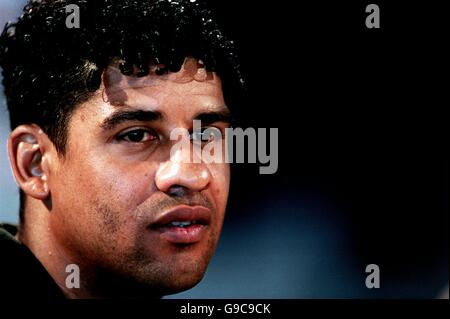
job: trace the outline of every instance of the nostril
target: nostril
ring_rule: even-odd
[[[168,193],[170,196],[179,197],[185,196],[187,190],[186,187],[179,185],[174,185],[170,187]]]

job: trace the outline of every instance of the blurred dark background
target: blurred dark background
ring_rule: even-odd
[[[371,1],[319,1],[310,3],[286,1],[212,1],[229,34],[238,44],[248,91],[239,106],[239,116],[243,126],[279,128],[279,168],[275,175],[260,175],[258,164],[234,164],[229,205],[220,244],[203,281],[195,288],[171,297],[239,298],[435,298],[448,293],[448,244],[449,180],[447,120],[443,93],[448,92],[448,73],[444,76],[443,25],[440,16],[444,10],[434,2],[376,1],[381,10],[381,29],[367,29],[365,8]],[[374,263],[381,268],[381,289],[368,289],[365,285],[365,266]]]

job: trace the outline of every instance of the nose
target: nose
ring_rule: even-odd
[[[168,161],[161,163],[156,173],[155,182],[158,189],[163,192],[168,193],[174,188],[179,188],[180,186],[193,192],[198,192],[203,190],[207,187],[211,180],[211,175],[205,163],[190,163],[179,161],[174,161],[169,159]]]

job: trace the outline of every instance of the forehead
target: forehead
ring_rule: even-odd
[[[93,98],[78,109],[79,116],[86,119],[90,118],[89,122],[93,122],[99,127],[103,121],[114,113],[123,110],[132,110],[157,112],[162,115],[161,119],[165,122],[190,123],[198,114],[216,112],[229,112],[223,97],[221,81],[216,72],[207,72],[205,68],[194,59],[186,59],[179,72],[170,72],[163,75],[157,75],[154,68],[150,70],[150,74],[144,77],[124,76],[116,66],[110,66],[103,72],[101,88]]]
[[[108,67],[104,73],[102,84],[103,95],[112,105],[130,102],[139,102],[140,99],[160,99],[170,97],[174,98],[178,96],[184,99],[191,97],[204,97],[215,98],[223,100],[223,95],[221,82],[216,73],[207,71],[197,60],[188,58],[182,66],[179,72],[171,72],[161,75],[155,75],[155,67],[152,68],[150,74],[144,77],[127,76],[123,75],[117,67],[113,66]]]

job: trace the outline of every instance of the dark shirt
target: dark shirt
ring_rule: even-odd
[[[38,298],[43,299],[59,299],[64,298],[62,291],[48,273],[40,262],[26,246],[18,241],[15,237],[17,230],[15,226],[4,224],[0,224],[0,299],[19,299],[27,298],[34,299]]]

